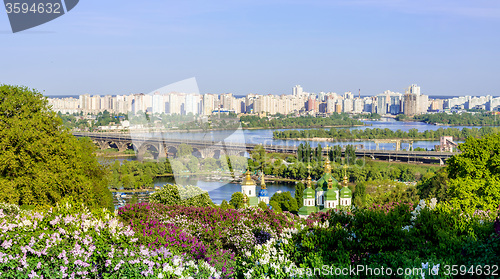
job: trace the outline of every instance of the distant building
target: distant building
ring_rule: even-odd
[[[441,137],[440,138],[440,144],[439,149],[440,151],[453,152],[453,149],[457,147],[458,145],[454,142],[453,141],[453,137],[449,136],[443,136]]]
[[[404,114],[408,116],[413,116],[417,114],[417,96],[413,94],[407,93],[404,96],[403,107],[404,105],[403,110]]]
[[[429,101],[427,95],[422,95],[420,91],[420,87],[414,84],[409,86],[403,98],[403,113],[406,115],[411,116],[419,114],[427,113],[429,106]]]

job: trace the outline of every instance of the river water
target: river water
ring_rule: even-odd
[[[255,129],[253,130],[221,131],[211,131],[207,133],[199,132],[188,132],[190,133],[179,132],[165,133],[164,136],[169,139],[184,139],[188,140],[197,139],[223,139],[227,142],[288,146],[297,146],[301,143],[305,143],[306,141],[287,140],[273,140],[273,131],[283,131],[288,129]],[[241,190],[241,186],[227,181],[207,181],[198,177],[176,177],[178,183],[182,185],[190,184],[195,185],[208,192],[214,203],[219,204],[224,200],[229,201],[233,193]],[[400,122],[393,119],[387,119],[384,121],[364,121],[368,126],[345,128],[340,129],[348,129],[352,130],[357,129],[376,128],[383,129],[388,128],[394,131],[398,130],[407,131],[411,129],[416,129],[420,132],[427,130],[436,130],[440,128],[447,128],[452,126],[441,125],[432,125],[420,122]],[[323,141],[307,141],[314,148],[319,144],[323,146],[335,144],[343,145],[352,144],[363,145],[365,149],[375,149],[376,145],[373,141],[345,141],[339,142]],[[270,196],[279,191],[289,191],[294,194],[295,183],[266,183]],[[415,141],[413,146],[422,148],[431,149],[440,142],[438,141]],[[154,181],[155,186],[162,187],[165,183],[174,183],[174,178],[171,177],[167,178],[159,178]],[[115,195],[115,204],[123,205],[132,194],[123,194],[121,195]],[[391,143],[380,143],[379,148],[383,150],[394,150],[395,146]],[[455,128],[461,129],[465,127],[474,128],[470,126],[453,126]],[[135,160],[135,158],[129,158],[127,159],[115,159],[118,160]],[[402,148],[408,148],[408,145],[402,144]],[[257,185],[257,190],[261,189]]]

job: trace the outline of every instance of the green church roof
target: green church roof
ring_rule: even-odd
[[[340,191],[340,198],[352,198],[352,192],[349,188],[345,186],[346,187],[343,187]]]
[[[325,200],[329,201],[333,201],[335,200],[336,202],[337,198],[337,195],[335,191],[339,189],[334,188],[333,189],[329,189],[325,194]]]
[[[337,188],[338,182],[331,174],[332,173],[325,173],[325,175],[318,180],[317,185],[316,191],[327,191],[328,189],[328,181],[331,177],[333,184],[333,188]]]
[[[315,197],[315,191],[311,188],[306,188],[303,193],[303,199],[314,199]]]

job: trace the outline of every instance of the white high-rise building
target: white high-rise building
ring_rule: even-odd
[[[198,108],[200,103],[200,95],[196,94],[186,94],[185,99],[185,114],[189,114],[190,113],[195,114],[193,115],[199,114]]]
[[[164,96],[157,92],[153,94],[152,99],[152,112],[155,114],[160,114],[165,112],[165,107]]]
[[[407,92],[411,94],[414,94],[418,96],[421,94],[420,91],[420,87],[415,84],[413,84],[408,88]]]
[[[360,98],[355,98],[353,101],[353,113],[362,113],[364,109],[364,100]]]
[[[344,99],[353,99],[354,97],[352,92],[350,91],[346,92],[344,94]]]
[[[345,98],[343,101],[343,106],[342,111],[345,113],[352,113],[353,111],[353,109],[354,99],[350,98]]]
[[[304,96],[303,88],[300,85],[296,85],[292,90],[292,94],[294,97],[301,98]]]

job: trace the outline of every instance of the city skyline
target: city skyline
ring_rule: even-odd
[[[428,112],[437,112],[466,109],[479,109],[497,112],[500,108],[500,97],[486,96],[463,96],[444,99],[433,99],[421,92],[420,86],[413,84],[407,87],[404,94],[387,90],[380,94],[374,96],[362,97],[349,92],[342,94],[331,92],[321,92],[317,94],[307,92],[299,85],[292,87],[292,94],[272,95],[249,94],[245,96],[236,96],[231,93],[219,94],[199,94],[193,78],[186,83],[186,81],[162,88],[149,94],[109,95],[104,96],[87,94],[66,98],[48,98],[49,103],[54,111],[65,113],[89,113],[94,114],[106,111],[113,113],[124,113],[141,114],[145,112],[155,114],[202,115],[206,116],[223,111],[240,114],[277,115],[300,115],[323,116],[335,113],[347,113],[351,114],[372,113],[383,115],[394,115],[403,114],[409,116],[424,114]],[[189,84],[194,86],[185,86]]]
[[[15,34],[10,32],[6,13],[0,13],[0,31],[3,68],[0,83],[23,85],[37,89],[47,95],[78,95],[87,93],[100,95],[148,92],[163,85],[194,76],[199,82],[200,93],[214,93],[231,92],[236,95],[257,94],[287,94],[291,85],[300,84],[312,92],[328,91],[341,92],[362,90],[362,95],[375,95],[388,89],[401,92],[411,83],[425,85],[427,95],[462,96],[498,95],[496,81],[500,65],[500,38],[497,26],[500,20],[500,3],[493,1],[416,1],[400,0],[328,1],[258,1],[192,1],[177,3],[158,1],[150,1],[138,7],[136,2],[82,2],[65,16],[33,29]]]

